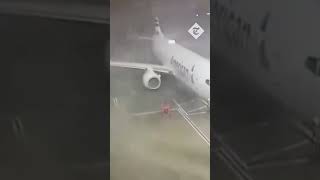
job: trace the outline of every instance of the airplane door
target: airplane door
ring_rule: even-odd
[[[191,70],[191,73],[190,80],[193,86],[194,84],[194,70],[195,66],[194,64]]]
[[[195,90],[198,90],[197,82],[197,78],[198,79],[196,74],[195,71],[195,65],[193,65],[191,70],[191,74],[190,79],[192,84],[192,88]]]

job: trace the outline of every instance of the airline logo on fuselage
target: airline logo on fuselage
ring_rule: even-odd
[[[249,23],[244,19],[239,16],[237,16],[235,12],[231,9],[215,0],[214,2],[213,0],[213,10],[217,13],[214,13],[215,22],[222,30],[231,46],[235,47],[246,48],[248,45],[248,40],[251,34],[251,24]]]
[[[176,69],[179,73],[180,74],[186,77],[187,77],[189,73],[189,69],[186,67],[180,62],[176,59],[175,58],[173,55],[170,60],[171,65]]]

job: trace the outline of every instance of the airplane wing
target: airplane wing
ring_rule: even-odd
[[[134,69],[146,70],[146,69],[150,68],[154,71],[167,74],[173,74],[173,71],[169,68],[161,65],[151,64],[142,63],[130,62],[126,62],[110,61],[110,66],[113,67],[120,67]]]

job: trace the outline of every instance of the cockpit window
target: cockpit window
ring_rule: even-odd
[[[204,82],[206,82],[206,84],[210,86],[210,80],[208,79]]]

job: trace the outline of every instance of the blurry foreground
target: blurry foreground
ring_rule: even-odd
[[[134,180],[151,179],[155,180],[158,179],[185,179],[196,179],[200,180],[209,179],[210,175],[210,159],[209,148],[193,131],[181,118],[179,114],[172,114],[170,119],[161,118],[159,114],[146,117],[132,118],[126,113],[111,108],[111,136],[111,144],[110,148],[111,160],[110,164],[111,168],[111,180],[130,179]]]

